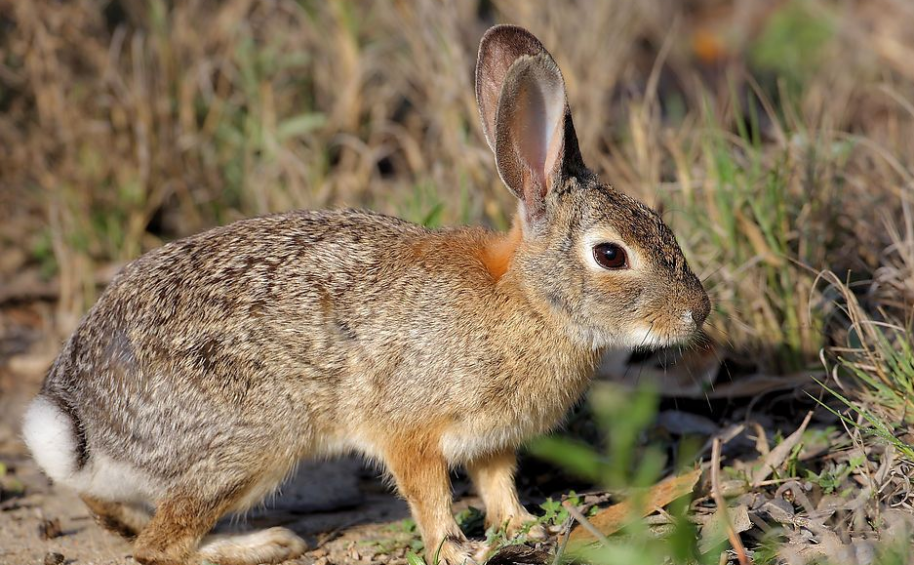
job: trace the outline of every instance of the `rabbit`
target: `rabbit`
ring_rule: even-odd
[[[217,563],[223,565],[276,563],[302,555],[307,545],[284,527],[231,536],[207,536],[221,515],[244,511],[273,491],[302,459],[356,452],[382,464],[411,508],[429,557],[451,565],[481,561],[486,548],[465,538],[451,513],[450,468],[465,467],[486,507],[487,524],[515,533],[536,519],[520,504],[514,483],[517,448],[530,438],[553,429],[584,392],[605,349],[667,346],[692,340],[700,331],[711,305],[670,230],[653,210],[602,182],[582,162],[560,68],[539,41],[523,28],[500,24],[481,39],[476,69],[476,93],[484,136],[495,157],[498,173],[519,206],[508,234],[472,227],[431,230],[377,213],[351,210],[292,212],[245,220],[166,244],[131,262],[118,274],[67,341],[25,417],[22,434],[37,463],[54,482],[75,489],[103,525],[135,539],[134,558],[142,564]]]

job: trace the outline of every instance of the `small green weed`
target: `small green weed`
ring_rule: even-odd
[[[569,514],[561,500],[555,500],[550,497],[539,506],[544,513],[538,517],[537,523],[544,526],[554,526],[563,524],[569,519]],[[577,507],[583,503],[583,499],[573,490],[562,498],[572,505]],[[594,515],[599,511],[599,507],[593,506],[588,509],[586,515]]]
[[[847,463],[840,463],[828,462],[823,470],[818,474],[806,469],[806,479],[811,482],[819,486],[825,494],[829,494],[833,493],[842,486],[847,478],[864,463],[865,459],[864,455],[860,455],[850,459]]]

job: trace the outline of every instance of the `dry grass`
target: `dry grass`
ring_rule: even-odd
[[[511,21],[531,28],[551,47],[565,72],[585,156],[611,183],[665,207],[698,270],[706,275],[716,300],[715,334],[752,358],[774,359],[760,368],[775,371],[806,367],[829,340],[823,332],[828,300],[812,285],[818,270],[854,271],[853,280],[875,278],[878,289],[871,296],[900,315],[910,309],[912,160],[914,43],[901,22],[914,22],[911,6],[900,0],[843,4],[798,0],[776,9],[759,0],[734,9],[720,2],[576,2],[560,10],[518,1],[489,3],[232,1],[226,2],[10,2],[5,3],[0,129],[2,184],[10,204],[1,240],[19,250],[4,266],[7,274],[38,263],[59,282],[61,319],[71,321],[95,300],[98,269],[111,262],[121,263],[164,241],[245,216],[295,208],[354,205],[445,223],[481,221],[501,228],[512,208],[478,129],[471,79],[476,43],[483,30],[494,21]]]

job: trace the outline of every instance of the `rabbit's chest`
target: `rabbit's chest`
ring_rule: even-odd
[[[539,380],[529,373],[525,375],[525,384],[515,387],[507,386],[496,394],[481,399],[442,435],[442,449],[447,459],[454,462],[471,460],[481,455],[509,447],[514,448],[536,436],[547,432],[559,424],[572,406],[582,395],[591,378],[591,367],[586,362],[580,366],[570,367],[563,373],[552,372]]]

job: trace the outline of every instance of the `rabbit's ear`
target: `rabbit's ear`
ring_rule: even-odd
[[[533,56],[547,52],[539,40],[524,28],[508,25],[498,25],[489,29],[480,41],[475,74],[477,103],[486,139],[493,152],[495,151],[495,124],[496,114],[503,84],[510,68],[515,61],[525,55]]]
[[[476,72],[477,99],[487,140],[495,155],[499,174],[510,190],[523,202],[527,222],[542,217],[545,196],[561,178],[563,174],[583,166],[566,98],[564,80],[554,60],[535,37],[525,30],[512,26],[498,26],[490,30],[482,40]]]

